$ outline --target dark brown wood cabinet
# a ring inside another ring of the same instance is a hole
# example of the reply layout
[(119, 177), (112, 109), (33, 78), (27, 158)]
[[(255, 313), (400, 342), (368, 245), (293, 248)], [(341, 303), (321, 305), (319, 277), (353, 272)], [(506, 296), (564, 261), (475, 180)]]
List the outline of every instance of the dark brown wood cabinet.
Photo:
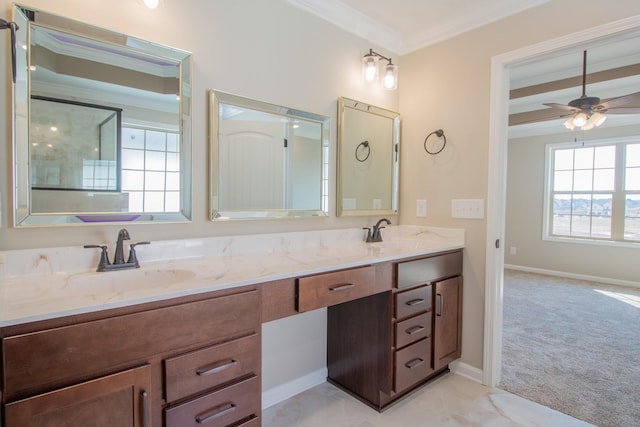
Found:
[(435, 283), (435, 299), (434, 304), (435, 308), (434, 325), (434, 369), (438, 370), (445, 367), (451, 362), (459, 358), (461, 354), (461, 332), (462, 324), (461, 320), (462, 292), (462, 278), (458, 276)]
[(448, 364), (461, 356), (462, 264), (462, 252), (458, 250), (441, 254), (411, 259), (393, 264), (393, 286), (391, 291), (328, 307), (328, 380), (376, 409), (381, 410), (422, 384), (448, 369)]
[[(2, 328), (2, 395), (4, 427), (47, 426), (126, 426), (159, 427), (184, 426), (206, 421), (208, 425), (259, 425), (261, 405), (260, 375), (261, 363), (260, 291), (256, 288), (237, 289), (106, 311)], [(222, 410), (219, 405), (232, 405), (232, 410)]]
[(210, 426), (259, 427), (261, 422), (261, 323), (328, 306), (328, 379), (379, 411), (447, 368), (448, 363), (460, 357), (462, 282), (462, 252), (458, 250), (435, 255), (375, 264), (144, 304), (4, 327), (0, 328), (2, 372), (0, 426), (5, 427), (103, 426), (160, 427)]
[(143, 427), (150, 426), (150, 409), (149, 394), (151, 387), (150, 365), (139, 367), (121, 372), (14, 402), (5, 405), (5, 425), (27, 427), (75, 427), (98, 426)]

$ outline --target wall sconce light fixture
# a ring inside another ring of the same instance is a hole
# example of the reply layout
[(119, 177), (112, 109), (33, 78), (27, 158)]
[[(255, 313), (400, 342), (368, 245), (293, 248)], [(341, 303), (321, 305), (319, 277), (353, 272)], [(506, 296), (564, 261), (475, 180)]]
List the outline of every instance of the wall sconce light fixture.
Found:
[[(381, 81), (383, 89), (392, 90), (397, 89), (398, 77), (398, 67), (392, 63), (392, 59), (379, 54), (370, 49), (368, 53), (363, 56), (363, 77), (366, 82), (372, 82), (379, 79), (379, 74), (381, 74)], [(379, 59), (385, 60), (389, 63), (379, 66)]]

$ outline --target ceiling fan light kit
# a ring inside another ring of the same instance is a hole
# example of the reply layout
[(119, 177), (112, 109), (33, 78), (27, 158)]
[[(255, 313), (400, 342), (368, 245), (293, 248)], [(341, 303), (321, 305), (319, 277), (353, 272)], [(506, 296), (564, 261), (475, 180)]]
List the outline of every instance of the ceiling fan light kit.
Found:
[(584, 131), (592, 129), (603, 124), (607, 117), (605, 113), (614, 114), (640, 114), (640, 108), (616, 108), (622, 105), (638, 101), (640, 101), (640, 92), (627, 95), (601, 102), (601, 98), (586, 96), (586, 73), (587, 53), (586, 49), (583, 54), (582, 93), (581, 97), (570, 101), (567, 105), (555, 103), (545, 103), (546, 106), (565, 111), (565, 113), (559, 115), (560, 118), (570, 116), (564, 123), (565, 128), (572, 130), (578, 128)]

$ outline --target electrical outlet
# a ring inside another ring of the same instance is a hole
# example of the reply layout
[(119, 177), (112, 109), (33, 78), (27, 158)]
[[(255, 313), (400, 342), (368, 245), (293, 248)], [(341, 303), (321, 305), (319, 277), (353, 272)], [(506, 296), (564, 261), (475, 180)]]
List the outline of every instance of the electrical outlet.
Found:
[(452, 218), (477, 219), (484, 219), (484, 199), (452, 199)]
[(420, 199), (416, 200), (416, 216), (419, 217), (426, 217), (427, 215), (427, 201), (423, 199)]
[(380, 199), (373, 199), (372, 208), (375, 210), (380, 210), (382, 207), (382, 200)]
[(517, 251), (515, 246), (511, 246), (509, 251), (510, 255), (516, 255)]

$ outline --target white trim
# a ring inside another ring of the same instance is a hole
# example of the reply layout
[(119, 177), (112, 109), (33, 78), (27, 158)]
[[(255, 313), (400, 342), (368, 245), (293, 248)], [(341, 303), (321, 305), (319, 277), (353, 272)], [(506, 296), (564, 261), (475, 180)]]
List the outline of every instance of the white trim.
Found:
[(309, 373), (286, 383), (277, 386), (262, 392), (262, 408), (263, 410), (274, 405), (290, 398), (304, 391), (326, 382), (328, 371), (326, 367)]
[(346, 31), (362, 38), (374, 44), (389, 50), (395, 54), (402, 54), (402, 35), (398, 32), (343, 2), (339, 0), (284, 0), (288, 3), (333, 24)]
[(501, 362), (503, 269), (504, 263), (503, 248), (495, 249), (494, 242), (498, 239), (504, 241), (505, 216), (507, 131), (509, 76), (508, 67), (571, 48), (575, 48), (588, 42), (623, 36), (627, 33), (640, 30), (640, 15), (634, 16), (526, 47), (492, 57), (490, 100), (490, 140), (489, 147), (486, 252), (484, 346), (483, 357), (483, 384), (493, 387), (499, 383)]
[(450, 363), (449, 366), (451, 373), (462, 376), (471, 380), (478, 383), (483, 383), (483, 371), (475, 367), (462, 362), (459, 359)]
[(503, 19), (549, 2), (551, 0), (495, 0), (491, 2), (468, 2), (464, 8), (456, 11), (455, 15), (439, 21), (437, 16), (436, 21), (424, 26), (425, 30), (404, 38), (401, 45), (402, 49), (399, 53), (404, 55), (428, 46), (433, 45), (470, 31)]
[(434, 16), (424, 30), (408, 35), (394, 29), (341, 0), (284, 0), (288, 3), (305, 11), (313, 14), (347, 31), (399, 55), (404, 55), (428, 46), (433, 45), (461, 34), (549, 2), (551, 0), (497, 0), (481, 3), (468, 2), (465, 8), (461, 8), (451, 15), (446, 17)]
[(601, 283), (618, 286), (632, 287), (640, 289), (640, 282), (631, 281), (590, 275), (567, 272), (531, 267), (509, 264), (505, 264), (503, 268), (510, 270), (518, 271), (541, 274), (557, 277), (567, 278)]

